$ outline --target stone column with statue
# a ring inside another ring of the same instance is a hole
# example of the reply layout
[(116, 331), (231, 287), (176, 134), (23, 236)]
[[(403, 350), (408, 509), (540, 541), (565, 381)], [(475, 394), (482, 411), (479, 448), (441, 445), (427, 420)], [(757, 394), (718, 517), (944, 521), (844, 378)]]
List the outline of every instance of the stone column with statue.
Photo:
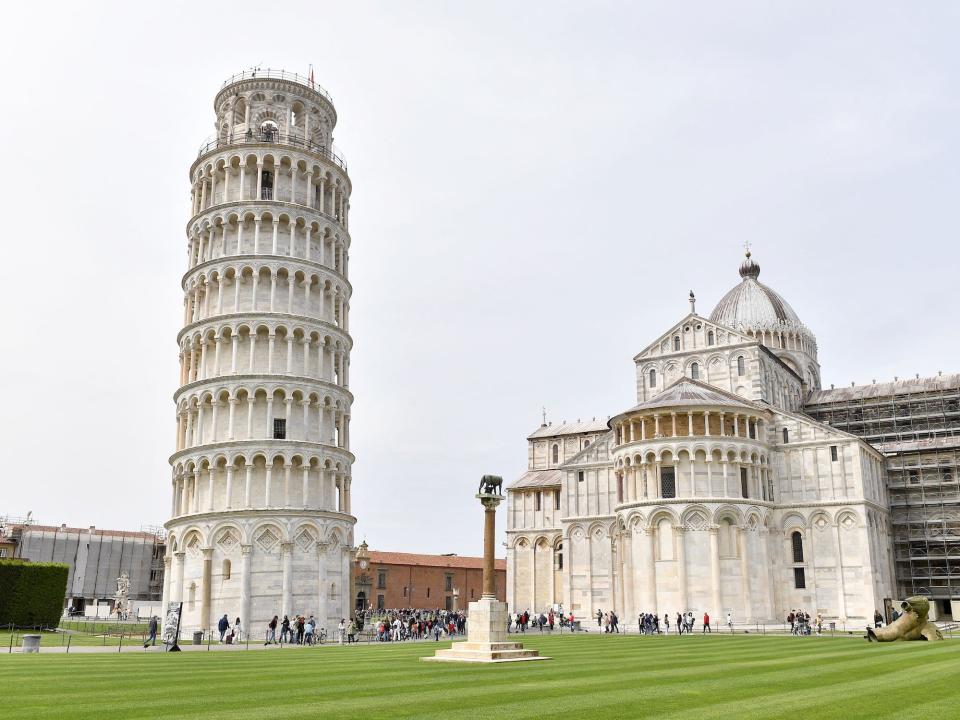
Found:
[(477, 601), (469, 603), (467, 617), (467, 641), (453, 643), (450, 648), (438, 650), (434, 656), (421, 658), (425, 661), (491, 663), (543, 660), (550, 659), (533, 650), (524, 649), (522, 643), (509, 641), (507, 632), (508, 610), (506, 603), (496, 600), (495, 568), (496, 510), (502, 499), (502, 477), (484, 474), (476, 497), (484, 508), (484, 544), (483, 589), (481, 598)]

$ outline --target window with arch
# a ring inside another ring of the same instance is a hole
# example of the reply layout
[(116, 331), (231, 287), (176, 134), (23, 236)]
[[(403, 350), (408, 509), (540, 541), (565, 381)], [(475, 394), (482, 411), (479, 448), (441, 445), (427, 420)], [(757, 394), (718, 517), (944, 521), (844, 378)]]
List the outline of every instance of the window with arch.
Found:
[(617, 503), (623, 502), (624, 496), (624, 479), (623, 475), (617, 475), (617, 484), (616, 488), (617, 496)]
[(563, 546), (562, 542), (557, 544), (555, 553), (556, 559), (556, 570), (563, 571)]
[(681, 341), (679, 336), (675, 336), (673, 340), (673, 347), (674, 351), (679, 351), (680, 349), (680, 345)]
[(691, 375), (691, 379), (695, 380), (699, 380), (700, 375), (699, 368), (699, 363), (695, 362), (691, 364), (690, 369)]
[(222, 579), (227, 580), (231, 579), (231, 561), (228, 559), (224, 559), (222, 565)]
[(656, 370), (652, 368), (649, 372), (649, 387), (656, 387), (657, 377)]
[(675, 469), (671, 466), (661, 468), (660, 472), (661, 476), (661, 498), (672, 498), (676, 497), (676, 486)]
[(745, 376), (745, 360), (743, 356), (739, 356), (737, 359), (737, 368), (738, 376)]
[(261, 124), (260, 128), (261, 140), (267, 142), (272, 142), (276, 141), (279, 131), (277, 124), (271, 120), (267, 120)]
[(266, 170), (262, 170), (261, 191), (261, 198), (259, 199), (268, 200), (273, 199), (273, 195), (274, 175), (272, 171)]
[(707, 338), (707, 344), (712, 347), (715, 343), (715, 335), (713, 331), (708, 331)]
[(791, 542), (793, 562), (796, 563), (804, 563), (802, 534), (798, 531), (794, 531), (791, 535)]
[(559, 461), (559, 444), (553, 444), (552, 449), (552, 462), (556, 465)]
[(783, 443), (785, 444), (789, 443), (789, 432), (787, 428), (783, 428), (782, 433), (783, 439)]

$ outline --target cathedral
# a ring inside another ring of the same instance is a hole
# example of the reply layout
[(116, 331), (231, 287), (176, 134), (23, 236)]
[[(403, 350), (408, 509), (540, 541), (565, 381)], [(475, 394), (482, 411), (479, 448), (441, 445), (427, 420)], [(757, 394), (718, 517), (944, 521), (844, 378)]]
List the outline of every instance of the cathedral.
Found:
[(884, 455), (858, 436), (815, 419), (805, 411), (809, 398), (821, 390), (816, 338), (781, 295), (759, 281), (760, 267), (748, 251), (739, 271), (741, 281), (723, 297), (708, 317), (697, 314), (692, 292), (689, 313), (635, 355), (637, 404), (602, 421), (544, 424), (528, 437), (528, 471), (508, 486), (507, 533), (508, 604), (512, 610), (540, 611), (557, 604), (580, 619), (613, 609), (629, 625), (643, 612), (672, 615), (687, 610), (720, 618), (730, 613), (736, 623), (781, 622), (791, 609), (801, 609), (841, 624), (864, 626), (894, 596), (895, 568)]

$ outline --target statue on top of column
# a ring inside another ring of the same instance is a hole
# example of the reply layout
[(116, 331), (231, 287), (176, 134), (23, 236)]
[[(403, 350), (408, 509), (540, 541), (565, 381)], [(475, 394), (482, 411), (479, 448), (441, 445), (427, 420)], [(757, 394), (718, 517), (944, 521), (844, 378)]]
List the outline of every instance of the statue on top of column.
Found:
[(481, 494), (502, 495), (502, 485), (503, 481), (502, 477), (493, 475), (484, 475), (481, 479), (478, 493)]

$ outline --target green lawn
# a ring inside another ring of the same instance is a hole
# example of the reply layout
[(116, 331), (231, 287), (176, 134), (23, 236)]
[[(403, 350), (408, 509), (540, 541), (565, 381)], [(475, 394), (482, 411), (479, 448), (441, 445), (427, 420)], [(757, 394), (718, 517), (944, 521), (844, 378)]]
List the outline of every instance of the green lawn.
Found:
[(526, 636), (527, 645), (555, 658), (549, 661), (488, 666), (421, 663), (417, 658), (447, 644), (406, 644), (283, 650), (114, 655), (0, 655), (0, 687), (3, 691), (3, 718), (196, 718), (234, 720), (242, 718), (505, 718), (711, 718), (955, 718), (960, 704), (960, 642), (869, 644), (859, 639), (738, 636), (609, 637), (594, 635), (549, 637)]

